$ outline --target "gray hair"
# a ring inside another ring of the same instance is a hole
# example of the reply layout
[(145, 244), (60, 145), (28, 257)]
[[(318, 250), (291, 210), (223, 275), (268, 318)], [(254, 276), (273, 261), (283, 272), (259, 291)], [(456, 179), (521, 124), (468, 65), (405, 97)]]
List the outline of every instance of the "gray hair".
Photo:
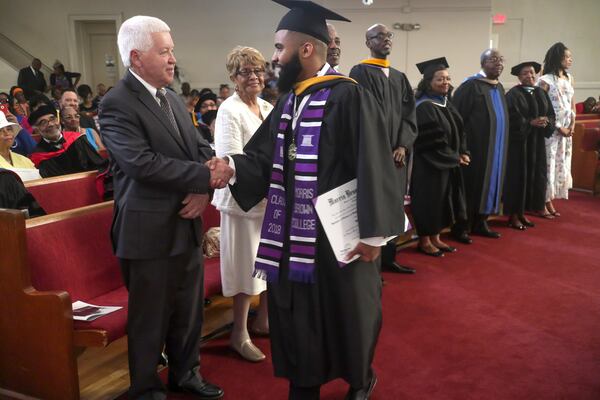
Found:
[(152, 33), (163, 32), (170, 32), (169, 26), (163, 21), (155, 17), (138, 15), (127, 19), (120, 27), (118, 35), (117, 42), (121, 58), (123, 63), (126, 68), (130, 68), (130, 55), (132, 50), (147, 51), (153, 46)]

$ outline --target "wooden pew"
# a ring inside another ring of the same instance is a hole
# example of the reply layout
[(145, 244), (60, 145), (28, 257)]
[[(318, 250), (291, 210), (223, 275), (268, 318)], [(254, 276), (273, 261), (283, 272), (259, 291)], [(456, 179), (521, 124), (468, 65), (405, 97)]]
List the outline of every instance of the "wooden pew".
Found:
[[(0, 233), (4, 250), (0, 252), (0, 347), (0, 393), (18, 397), (24, 395), (50, 400), (57, 399), (64, 400), (79, 399), (79, 386), (76, 356), (86, 347), (102, 347), (125, 335), (127, 312), (127, 292), (122, 280), (118, 262), (113, 253), (109, 237), (112, 218), (113, 201), (97, 204), (26, 220), (22, 212), (15, 210), (0, 210)], [(94, 304), (123, 306), (122, 309), (91, 322), (72, 321), (72, 301), (81, 300)], [(211, 296), (221, 292), (219, 260), (214, 258), (205, 262), (205, 296)], [(219, 223), (217, 210), (209, 208), (204, 218), (208, 227)]]
[(573, 137), (573, 149), (571, 171), (573, 179), (573, 188), (581, 190), (589, 191), (596, 194), (597, 190), (598, 168), (598, 152), (590, 149), (585, 140), (586, 134), (586, 130), (592, 130), (600, 127), (600, 119), (595, 120), (576, 121), (575, 130)]
[(43, 178), (29, 181), (25, 183), (25, 187), (36, 199), (45, 211), (49, 214), (85, 206), (98, 203), (102, 201), (96, 189), (96, 171), (88, 171), (77, 173), (47, 178)]
[(593, 114), (577, 114), (576, 116), (576, 120), (577, 122), (582, 121), (595, 120), (600, 118), (600, 114), (595, 113)]

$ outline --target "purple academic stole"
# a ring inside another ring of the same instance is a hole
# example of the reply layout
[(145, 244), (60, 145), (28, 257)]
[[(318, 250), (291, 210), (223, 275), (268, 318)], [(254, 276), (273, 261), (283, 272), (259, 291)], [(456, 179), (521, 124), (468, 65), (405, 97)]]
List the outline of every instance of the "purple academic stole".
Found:
[[(255, 265), (254, 276), (273, 282), (277, 281), (283, 254), (284, 242), (290, 240), (289, 277), (291, 281), (310, 283), (314, 282), (317, 229), (317, 215), (312, 201), (317, 195), (317, 174), (320, 134), (325, 105), (331, 89), (325, 88), (311, 94), (298, 119), (298, 124), (294, 132), (297, 149), (294, 170), (294, 181), (291, 188), (294, 192), (291, 220), (287, 222), (286, 191), (284, 184), (284, 159), (288, 154), (284, 140), (286, 132), (291, 129), (295, 93), (290, 94), (285, 104), (279, 121), (266, 211), (261, 231), (261, 237)], [(289, 236), (285, 232), (288, 222), (290, 227)]]

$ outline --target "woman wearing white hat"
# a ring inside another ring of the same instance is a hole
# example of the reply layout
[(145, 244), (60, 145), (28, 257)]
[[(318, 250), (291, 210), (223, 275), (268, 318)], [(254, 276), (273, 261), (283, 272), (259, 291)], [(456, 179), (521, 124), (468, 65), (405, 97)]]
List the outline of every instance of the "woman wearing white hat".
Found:
[(31, 160), (19, 154), (15, 153), (10, 150), (13, 145), (16, 135), (20, 128), (18, 124), (8, 121), (6, 115), (2, 112), (0, 112), (0, 168), (15, 170), (15, 172), (19, 173), (18, 169), (31, 169), (35, 170), (35, 166)]

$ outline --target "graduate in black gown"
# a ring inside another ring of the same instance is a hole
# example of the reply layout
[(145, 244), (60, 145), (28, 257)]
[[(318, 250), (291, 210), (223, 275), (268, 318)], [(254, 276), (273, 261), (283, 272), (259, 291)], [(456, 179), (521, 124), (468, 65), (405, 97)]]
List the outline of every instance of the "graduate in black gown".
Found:
[[(394, 168), (392, 158), (380, 156), (391, 153), (389, 142), (380, 132), (385, 131), (384, 121), (375, 98), (351, 79), (335, 72), (325, 61), (328, 39), (326, 19), (348, 20), (310, 1), (277, 1), (291, 9), (282, 19), (276, 30), (273, 63), (282, 67), (278, 83), (282, 95), (273, 110), (245, 147), (244, 154), (230, 156), (229, 162), (236, 171), (231, 192), (242, 209), (249, 209), (266, 197), (267, 205), (254, 275), (267, 279), (271, 346), (275, 375), (290, 380), (290, 399), (319, 399), (320, 385), (340, 377), (350, 384), (346, 399), (368, 399), (377, 379), (371, 367), (382, 319), (379, 254), (386, 237), (402, 232), (400, 209), (392, 206), (400, 202), (395, 176), (385, 173)], [(312, 198), (355, 179), (357, 183), (357, 209), (360, 240), (349, 254), (361, 257), (343, 266), (337, 261), (312, 205)]]
[(62, 131), (57, 113), (53, 106), (44, 105), (31, 113), (29, 117), (30, 124), (38, 129), (42, 137), (32, 152), (31, 158), (43, 178), (86, 171), (105, 170), (108, 166), (108, 160), (103, 159), (88, 142), (86, 136), (76, 132)]
[(505, 214), (509, 215), (509, 226), (519, 230), (524, 230), (535, 225), (523, 215), (527, 211), (543, 214), (545, 206), (545, 199), (547, 183), (547, 167), (546, 160), (545, 139), (551, 136), (555, 128), (555, 113), (550, 99), (547, 93), (539, 87), (535, 86), (536, 76), (542, 66), (536, 62), (530, 61), (518, 64), (511, 69), (511, 74), (518, 77), (520, 84), (508, 91), (506, 98), (508, 104), (510, 119), (510, 134), (503, 200)]
[(468, 148), (471, 154), (471, 163), (463, 169), (466, 193), (468, 222), (453, 225), (453, 234), (459, 241), (467, 243), (471, 241), (466, 232), (470, 229), (472, 233), (491, 238), (500, 238), (500, 233), (490, 230), (486, 221), (490, 214), (498, 214), (501, 210), (501, 197), (504, 180), (509, 131), (508, 126), (508, 110), (503, 86), (498, 80), (504, 68), (504, 59), (496, 49), (488, 49), (481, 56), (481, 71), (475, 75), (468, 78), (458, 87), (453, 98), (453, 103), (463, 118)]
[[(410, 84), (405, 74), (390, 66), (390, 62), (387, 58), (391, 53), (393, 33), (385, 25), (375, 24), (366, 31), (366, 44), (370, 51), (372, 57), (362, 61), (353, 67), (349, 76), (371, 92), (377, 100), (386, 120), (386, 127), (387, 137), (390, 143), (395, 166), (389, 173), (396, 175), (397, 187), (400, 197), (404, 198), (407, 188), (407, 158), (417, 134), (415, 114), (415, 104), (414, 95)], [(403, 273), (415, 273), (414, 269), (395, 263), (396, 249), (396, 242), (394, 238), (382, 250), (382, 266), (392, 271)], [(393, 205), (402, 211), (402, 224), (404, 224), (404, 202)]]
[(445, 58), (438, 58), (417, 64), (418, 69), (423, 75), (416, 92), (416, 112), (418, 128), (418, 136), (414, 144), (414, 149), (411, 186), (411, 209), (419, 239), (418, 250), (428, 255), (437, 257), (456, 251), (455, 247), (450, 246), (442, 241), (439, 235), (442, 229), (466, 219), (466, 207), (464, 193), (464, 186), (460, 166), (469, 164), (470, 156), (466, 146), (466, 139), (461, 116), (449, 100), (450, 78), (448, 71), (448, 64)]

